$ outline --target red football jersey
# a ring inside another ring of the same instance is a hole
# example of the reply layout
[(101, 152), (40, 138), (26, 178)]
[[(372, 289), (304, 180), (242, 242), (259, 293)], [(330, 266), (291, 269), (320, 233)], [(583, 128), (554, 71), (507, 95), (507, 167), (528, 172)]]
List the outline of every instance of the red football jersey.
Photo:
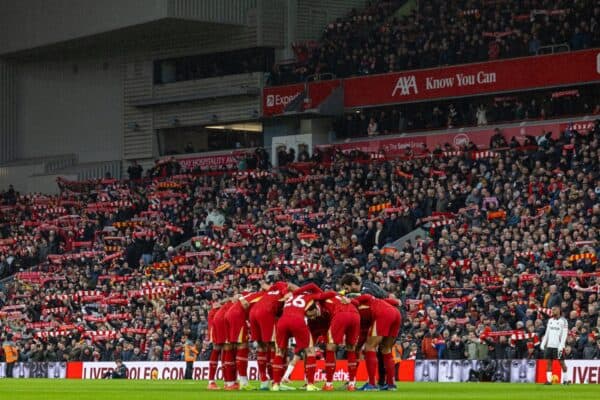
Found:
[(370, 311), (373, 318), (376, 318), (380, 316), (384, 316), (388, 313), (395, 308), (391, 303), (395, 303), (399, 304), (396, 300), (392, 299), (380, 299), (376, 298), (368, 294), (364, 294), (354, 299), (359, 305), (359, 311), (368, 307)]
[(322, 300), (321, 304), (327, 313), (332, 316), (338, 313), (347, 312), (358, 313), (356, 307), (351, 303), (345, 304), (342, 300), (342, 296), (337, 293), (332, 291), (328, 291), (319, 296), (319, 300)]
[(305, 311), (309, 309), (314, 303), (315, 299), (318, 295), (316, 294), (303, 293), (303, 294), (294, 295), (287, 300), (284, 304), (283, 313), (285, 315), (296, 315), (304, 318), (305, 314)]
[(213, 320), (216, 318), (220, 318), (225, 316), (226, 312), (232, 307), (234, 303), (232, 301), (228, 301), (222, 305), (221, 306), (216, 312), (214, 315)]
[(278, 313), (281, 302), (280, 300), (288, 293), (288, 284), (284, 282), (275, 282), (267, 291), (263, 292), (263, 295), (254, 307), (259, 308), (275, 315)]
[(313, 283), (304, 286), (294, 291), (291, 297), (284, 303), (283, 314), (300, 316), (304, 318), (306, 309), (307, 311), (313, 305), (315, 301), (322, 293), (321, 289)]
[(236, 307), (240, 311), (244, 312), (247, 318), (251, 308), (260, 301), (263, 296), (265, 292), (261, 291), (247, 294), (242, 296), (241, 299), (243, 299), (249, 304), (248, 309), (244, 307), (241, 301), (237, 301), (233, 303), (233, 307)]

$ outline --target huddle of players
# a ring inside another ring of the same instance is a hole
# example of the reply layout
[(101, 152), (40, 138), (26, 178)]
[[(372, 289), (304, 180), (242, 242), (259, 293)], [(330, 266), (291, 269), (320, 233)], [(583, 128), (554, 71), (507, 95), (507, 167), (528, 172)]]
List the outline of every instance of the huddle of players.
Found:
[[(325, 355), (326, 382), (322, 389), (326, 391), (333, 390), (337, 346), (345, 346), (348, 364), (349, 381), (345, 387), (350, 391), (356, 390), (356, 374), (358, 363), (358, 353), (362, 348), (369, 381), (358, 390), (395, 390), (395, 372), (392, 348), (401, 326), (401, 315), (397, 307), (400, 302), (391, 298), (376, 285), (366, 282), (361, 287), (361, 281), (353, 275), (349, 274), (344, 276), (341, 282), (345, 295), (332, 291), (323, 291), (313, 283), (300, 287), (284, 282), (277, 282), (269, 286), (264, 284), (261, 291), (222, 301), (211, 309), (208, 315), (209, 334), (213, 347), (209, 364), (209, 380), (208, 389), (219, 390), (215, 380), (218, 363), (221, 359), (225, 390), (253, 390), (247, 378), (249, 333), (257, 345), (257, 361), (261, 390), (268, 390), (271, 379), (273, 391), (294, 389), (281, 383), (287, 381), (297, 361), (304, 357), (305, 365), (306, 391), (322, 390), (314, 385), (316, 363), (314, 343), (319, 336), (327, 336), (327, 343)], [(382, 355), (386, 384), (380, 387), (376, 386), (378, 364), (377, 353), (379, 349)], [(286, 360), (288, 343), (291, 338), (295, 339), (294, 356), (292, 360)]]

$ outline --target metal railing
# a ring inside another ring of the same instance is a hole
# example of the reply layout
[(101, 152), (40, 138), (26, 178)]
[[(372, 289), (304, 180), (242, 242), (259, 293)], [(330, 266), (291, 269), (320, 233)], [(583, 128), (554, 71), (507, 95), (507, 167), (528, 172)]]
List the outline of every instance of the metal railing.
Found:
[(542, 46), (537, 50), (536, 55), (553, 54), (555, 53), (568, 52), (571, 50), (569, 44), (567, 43), (560, 43), (562, 44), (558, 44)]

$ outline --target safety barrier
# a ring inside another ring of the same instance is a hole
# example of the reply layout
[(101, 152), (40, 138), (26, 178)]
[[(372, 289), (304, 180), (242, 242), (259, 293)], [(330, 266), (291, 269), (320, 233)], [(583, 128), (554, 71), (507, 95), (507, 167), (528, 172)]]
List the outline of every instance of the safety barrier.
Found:
[[(404, 360), (399, 363), (397, 379), (402, 382), (433, 382), (454, 383), (478, 380), (518, 383), (542, 383), (546, 381), (546, 360), (518, 359), (509, 360)], [(18, 362), (13, 367), (13, 378), (88, 379), (101, 379), (115, 367), (115, 362)], [(184, 378), (185, 370), (185, 362), (147, 362), (124, 362), (128, 372), (128, 379), (136, 379), (179, 380)], [(575, 384), (600, 384), (600, 360), (567, 360), (566, 378)], [(196, 361), (192, 375), (194, 380), (208, 380), (209, 361)], [(347, 361), (337, 361), (334, 381), (344, 382), (348, 380)], [(294, 381), (304, 381), (304, 365), (299, 361), (290, 377)], [(323, 360), (318, 360), (315, 381), (323, 381), (325, 377), (325, 366)], [(248, 379), (253, 380), (258, 379), (258, 368), (255, 361), (250, 361), (248, 367)], [(365, 365), (361, 360), (357, 373), (357, 381), (365, 381), (367, 377)], [(551, 367), (555, 380), (562, 381), (562, 372), (556, 360)], [(6, 378), (6, 363), (0, 363), (0, 378)], [(220, 365), (217, 371), (217, 379), (223, 379)]]

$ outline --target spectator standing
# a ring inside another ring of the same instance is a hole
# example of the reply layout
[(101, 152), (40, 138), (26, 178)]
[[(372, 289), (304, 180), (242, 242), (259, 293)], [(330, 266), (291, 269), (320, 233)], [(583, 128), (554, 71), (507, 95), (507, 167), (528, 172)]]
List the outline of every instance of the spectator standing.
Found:
[(199, 352), (192, 340), (188, 337), (184, 337), (183, 339), (185, 343), (184, 346), (184, 356), (186, 364), (185, 377), (186, 380), (191, 380), (193, 376), (193, 364), (197, 357)]
[(5, 357), (6, 367), (6, 374), (5, 374), (7, 378), (13, 378), (13, 370), (14, 366), (18, 359), (19, 354), (19, 350), (15, 344), (12, 340), (12, 335), (9, 334), (6, 339), (3, 343), (3, 349)]
[(141, 180), (142, 175), (143, 171), (143, 168), (134, 160), (128, 169), (129, 180), (132, 181), (137, 181)]
[(375, 136), (379, 134), (378, 129), (378, 125), (375, 119), (376, 118), (370, 118), (369, 124), (368, 125), (367, 132), (368, 136)]

